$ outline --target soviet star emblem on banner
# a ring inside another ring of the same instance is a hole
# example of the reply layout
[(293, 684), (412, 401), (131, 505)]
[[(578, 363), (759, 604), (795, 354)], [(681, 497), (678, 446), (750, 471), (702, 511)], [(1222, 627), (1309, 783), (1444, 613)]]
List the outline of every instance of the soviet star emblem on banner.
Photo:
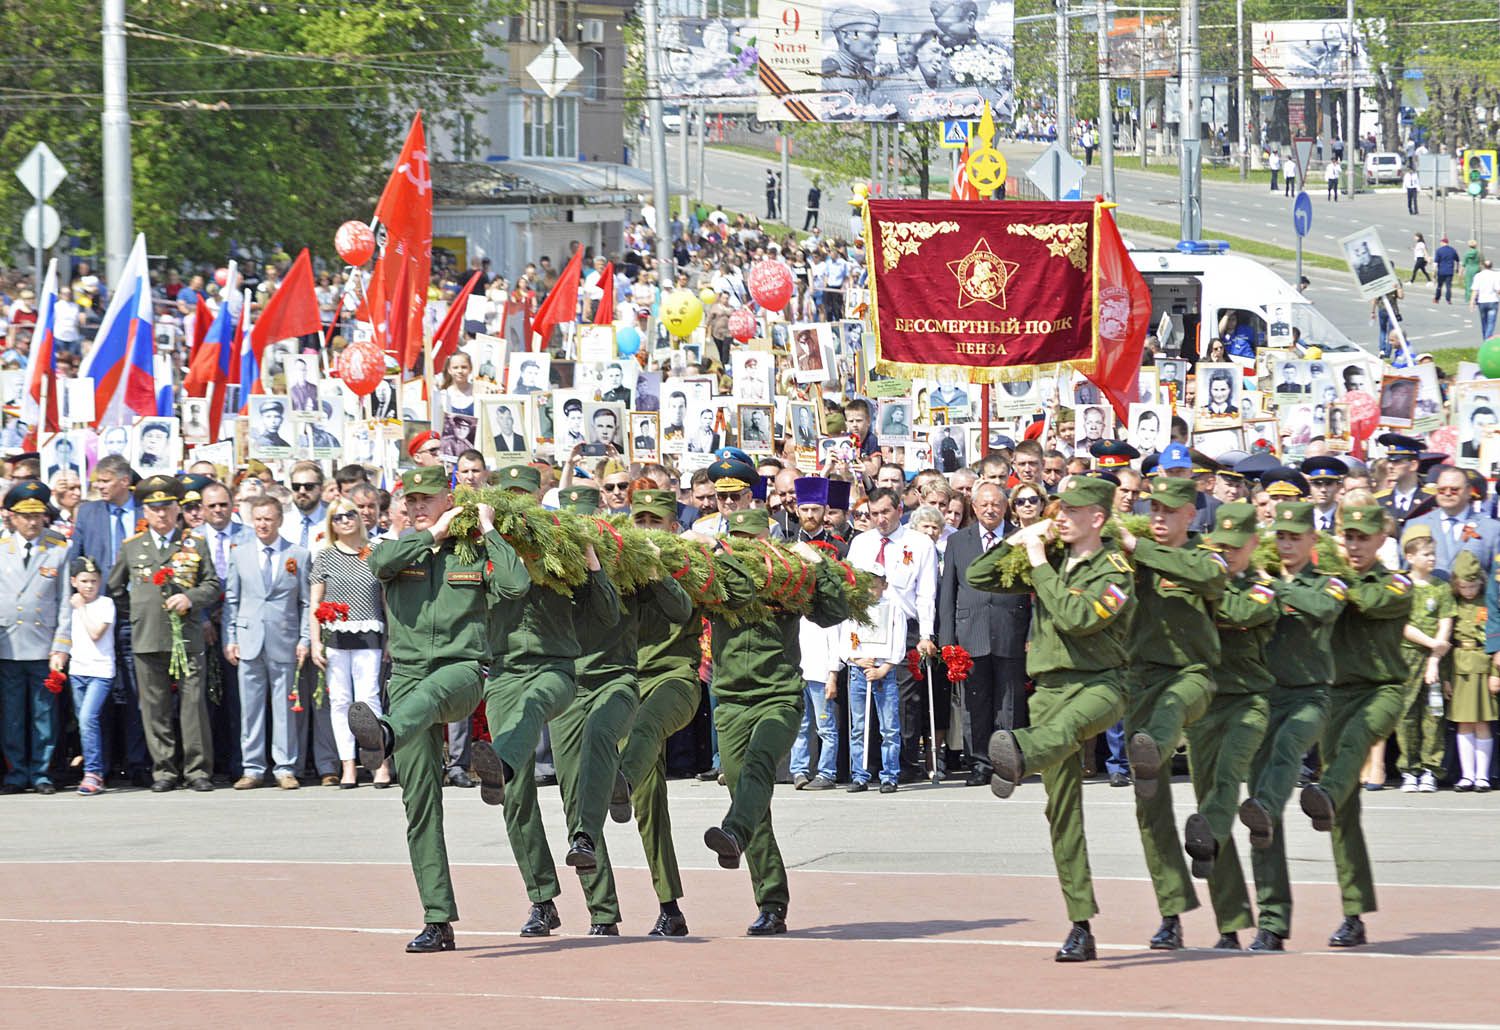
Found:
[(1000, 258), (991, 251), (986, 240), (981, 237), (967, 256), (947, 263), (948, 269), (954, 274), (959, 286), (958, 309), (978, 303), (987, 303), (1002, 310), (1006, 307), (1006, 288), (1011, 278), (1021, 267), (1018, 263)]

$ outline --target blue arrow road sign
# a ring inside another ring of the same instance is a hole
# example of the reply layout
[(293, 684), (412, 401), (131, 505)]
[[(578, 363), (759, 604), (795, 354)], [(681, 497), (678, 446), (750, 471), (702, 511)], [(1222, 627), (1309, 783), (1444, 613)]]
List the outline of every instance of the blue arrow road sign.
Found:
[(1293, 205), (1293, 225), (1297, 236), (1304, 237), (1309, 234), (1312, 224), (1312, 203), (1306, 191), (1299, 191)]

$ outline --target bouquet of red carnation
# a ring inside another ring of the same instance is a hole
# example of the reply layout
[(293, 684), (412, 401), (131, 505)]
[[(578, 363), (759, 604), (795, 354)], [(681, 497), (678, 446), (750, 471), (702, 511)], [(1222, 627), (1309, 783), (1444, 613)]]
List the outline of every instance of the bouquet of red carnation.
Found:
[(314, 610), (314, 619), (320, 623), (336, 622), (347, 619), (349, 612), (349, 607), (346, 603), (325, 601), (319, 604)]
[(906, 657), (906, 665), (914, 681), (919, 683), (924, 681), (924, 677), (922, 671), (922, 658), (919, 652), (915, 648), (910, 649)]
[[(169, 611), (172, 640), (171, 655), (169, 663), (169, 676), (179, 685), (189, 674), (190, 669), (183, 632), (183, 615)], [(175, 593), (175, 576), (173, 568), (169, 565), (157, 570), (152, 577), (152, 582), (162, 588), (164, 603)]]
[(44, 686), (46, 690), (55, 695), (62, 693), (67, 684), (68, 678), (66, 674), (58, 670), (50, 670), (44, 681)]
[(966, 680), (974, 664), (973, 659), (963, 647), (956, 645), (950, 645), (942, 648), (941, 657), (947, 669), (949, 681), (956, 684)]

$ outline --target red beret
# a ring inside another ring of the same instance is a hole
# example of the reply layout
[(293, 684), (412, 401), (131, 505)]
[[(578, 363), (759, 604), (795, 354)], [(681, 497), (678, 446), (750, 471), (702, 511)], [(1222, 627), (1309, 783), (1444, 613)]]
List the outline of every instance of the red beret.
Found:
[(430, 431), (423, 431), (412, 438), (408, 445), (408, 450), (409, 456), (415, 458), (420, 449), (429, 442), (437, 439), (437, 435)]

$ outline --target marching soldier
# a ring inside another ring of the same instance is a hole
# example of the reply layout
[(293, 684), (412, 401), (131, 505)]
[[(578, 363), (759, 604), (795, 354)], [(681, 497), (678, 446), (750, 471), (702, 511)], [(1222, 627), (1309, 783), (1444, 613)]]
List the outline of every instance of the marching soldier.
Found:
[(482, 698), (482, 664), (489, 656), (485, 619), (490, 605), (523, 596), (531, 581), (516, 553), (494, 528), (492, 508), (478, 506), (484, 553), (472, 562), (462, 561), (455, 552), (448, 529), (458, 513), (443, 466), (411, 469), (403, 478), (407, 516), (414, 531), (379, 543), (368, 558), (372, 571), (384, 586), (392, 670), (388, 686), (389, 706), (383, 717), (361, 701), (350, 706), (348, 720), (365, 768), (375, 770), (394, 754), (401, 781), (410, 859), (423, 907), (426, 926), (405, 948), (410, 954), (455, 950), (452, 922), (458, 919), (443, 832), (442, 794), (445, 723), (470, 716)]
[(1303, 788), (1300, 805), (1316, 830), (1332, 833), (1333, 853), (1341, 889), (1345, 919), (1329, 940), (1330, 947), (1353, 947), (1367, 943), (1362, 914), (1376, 910), (1374, 883), (1360, 819), (1359, 773), (1373, 744), (1390, 736), (1401, 714), (1406, 673), (1401, 647), (1412, 602), (1411, 582), (1405, 575), (1385, 569), (1377, 554), (1395, 525), (1387, 509), (1364, 490), (1347, 494), (1341, 509), (1343, 537), (1353, 574), (1347, 588), (1347, 604), (1335, 624), (1330, 644), (1335, 666), (1330, 712), (1320, 746), (1324, 767), (1319, 782)]
[[(672, 838), (667, 802), (665, 750), (667, 738), (690, 723), (697, 711), (702, 689), (696, 672), (700, 661), (701, 619), (693, 614), (690, 604), (684, 617), (672, 619), (679, 603), (673, 595), (658, 601), (652, 596), (645, 605), (659, 610), (639, 615), (638, 669), (641, 703), (620, 759), (620, 772), (630, 792), (625, 804), (612, 803), (611, 816), (628, 819), (632, 806), (661, 911), (650, 936), (686, 936), (689, 928), (678, 903), (684, 892)], [(675, 493), (671, 490), (636, 490), (632, 498), (632, 521), (640, 528), (677, 532)]]
[[(1100, 536), (1113, 508), (1115, 486), (1103, 479), (1077, 476), (1058, 495), (1061, 507), (1052, 529), (1067, 546), (1067, 556), (1048, 557), (1043, 537), (1035, 536), (1026, 541), (1035, 598), (1027, 671), (1038, 687), (1031, 701), (1031, 726), (1018, 730), (998, 729), (989, 739), (988, 754), (994, 770), (990, 785), (998, 797), (1008, 797), (1026, 773), (1040, 772), (1048, 799), (1046, 808), (1055, 864), (1072, 929), (1055, 957), (1058, 962), (1083, 962), (1097, 957), (1090, 921), (1097, 912), (1083, 829), (1082, 767), (1075, 754), (1082, 743), (1117, 722), (1126, 706), (1129, 625), (1135, 608), (1133, 568), (1116, 545)], [(1010, 548), (1002, 544), (973, 561), (966, 574), (971, 587), (998, 592), (1021, 592), (1026, 586), (1003, 587), (997, 572), (999, 561)]]
[[(1266, 732), (1270, 707), (1266, 695), (1275, 683), (1267, 667), (1266, 648), (1279, 614), (1272, 579), (1252, 564), (1258, 541), (1255, 506), (1244, 501), (1224, 502), (1216, 512), (1216, 527), (1205, 539), (1226, 559), (1230, 579), (1217, 607), (1216, 619), (1222, 655), (1215, 673), (1216, 689), (1204, 715), (1187, 728), (1190, 764), (1199, 809), (1188, 817), (1184, 830), (1184, 848), (1193, 861), (1192, 874), (1208, 881), (1210, 897), (1220, 934), (1216, 949), (1239, 950), (1238, 931), (1253, 925), (1248, 893), (1232, 835), (1240, 787), (1247, 780), (1250, 764)], [(1271, 831), (1268, 821), (1254, 828), (1263, 833)]]
[(1132, 628), (1129, 708), (1126, 715), (1127, 751), (1135, 786), (1137, 819), (1163, 922), (1149, 944), (1154, 951), (1182, 948), (1180, 913), (1197, 907), (1174, 817), (1170, 794), (1171, 760), (1185, 729), (1205, 712), (1214, 690), (1211, 670), (1220, 660), (1219, 636), (1213, 622), (1212, 607), (1223, 594), (1228, 566), (1223, 557), (1190, 534), (1198, 491), (1193, 480), (1163, 475), (1153, 482), (1150, 494), (1152, 540), (1138, 539), (1126, 529), (1120, 532), (1121, 547), (1135, 559), (1138, 609)]
[(46, 796), (57, 792), (48, 772), (60, 731), (56, 698), (44, 687), (49, 670), (65, 669), (71, 645), (68, 563), (69, 540), (48, 525), (58, 514), (51, 504), (50, 490), (38, 480), (23, 480), (7, 491), (4, 501), (12, 532), (0, 544), (0, 579), (16, 600), (13, 612), (8, 601), (0, 607), (0, 709), (4, 712), (3, 751), (9, 766), (1, 793), (16, 794), (30, 788)]
[[(733, 625), (721, 616), (711, 618), (711, 633), (714, 676), (712, 688), (719, 701), (714, 715), (724, 775), (731, 795), (731, 806), (722, 823), (706, 830), (704, 840), (723, 868), (739, 868), (742, 853), (748, 859), (759, 915), (746, 932), (752, 935), (785, 934), (789, 895), (785, 868), (773, 833), (770, 810), (778, 761), (789, 752), (800, 725), (804, 683), (800, 667), (800, 618), (796, 613), (776, 611), (770, 621)], [(824, 628), (843, 622), (849, 615), (837, 567), (810, 545), (798, 545), (799, 552), (813, 565), (815, 594), (807, 618)], [(733, 612), (755, 601), (754, 580), (721, 542), (719, 567), (725, 587), (724, 611)], [(763, 508), (729, 514), (730, 535), (759, 539), (769, 538), (769, 517)]]
[(1313, 503), (1284, 500), (1275, 504), (1272, 530), (1283, 570), (1275, 586), (1280, 614), (1266, 652), (1268, 667), (1276, 682), (1271, 691), (1268, 729), (1251, 764), (1246, 801), (1240, 806), (1240, 820), (1250, 829), (1251, 857), (1258, 901), (1258, 930), (1250, 951), (1281, 951), (1290, 933), (1291, 889), (1282, 824), (1283, 812), (1300, 775), (1302, 758), (1317, 740), (1329, 712), (1328, 686), (1333, 678), (1334, 662), (1329, 643), (1334, 624), (1344, 607), (1347, 587), (1341, 579), (1320, 572), (1312, 560), (1317, 539)]
[[(205, 684), (203, 620), (200, 613), (220, 600), (223, 588), (206, 545), (179, 525), (180, 484), (168, 476), (152, 476), (135, 487), (135, 498), (144, 511), (147, 530), (123, 541), (108, 579), (109, 592), (120, 609), (129, 611), (133, 654), (142, 718), (153, 766), (151, 791), (159, 793), (175, 790), (184, 779), (196, 792), (212, 791), (213, 751)], [(187, 657), (188, 672), (178, 680), (175, 698), (172, 687), (173, 618), (178, 621)], [(174, 717), (181, 720), (181, 740), (174, 727)]]

